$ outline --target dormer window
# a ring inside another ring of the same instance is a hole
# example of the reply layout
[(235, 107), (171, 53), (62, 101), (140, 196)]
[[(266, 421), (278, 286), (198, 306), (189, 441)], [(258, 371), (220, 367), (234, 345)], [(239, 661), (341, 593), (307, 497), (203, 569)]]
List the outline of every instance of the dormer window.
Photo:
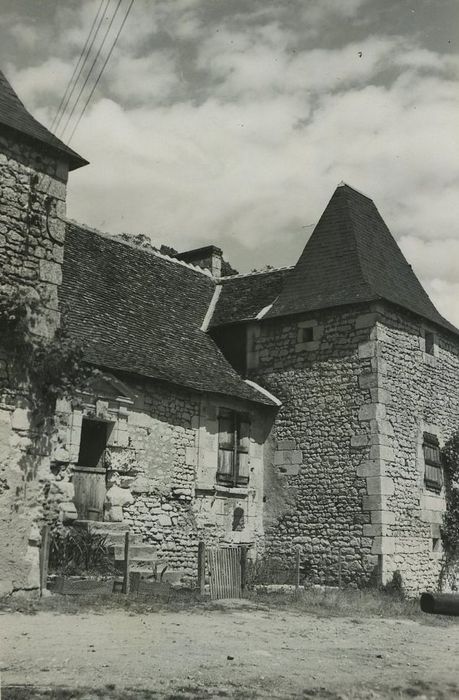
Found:
[(425, 484), (428, 489), (438, 492), (440, 492), (443, 484), (443, 474), (439, 443), (438, 438), (433, 434), (425, 432), (423, 436), (423, 448), (425, 468), (424, 477)]

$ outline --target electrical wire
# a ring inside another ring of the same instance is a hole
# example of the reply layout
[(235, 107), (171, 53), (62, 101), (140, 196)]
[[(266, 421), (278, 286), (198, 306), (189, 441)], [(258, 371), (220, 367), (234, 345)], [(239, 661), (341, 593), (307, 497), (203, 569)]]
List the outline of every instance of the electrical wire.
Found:
[[(62, 119), (66, 111), (88, 59), (100, 29), (101, 24), (109, 5), (110, 0), (101, 0), (95, 16), (84, 46), (81, 52), (58, 108), (49, 131), (57, 130)], [(105, 7), (100, 15), (101, 11), (105, 1)], [(93, 33), (97, 23), (97, 27), (94, 34)]]
[(97, 62), (100, 56), (106, 40), (123, 0), (118, 0), (115, 10), (112, 16), (96, 55), (92, 63), (88, 73), (79, 92), (64, 126), (59, 137), (62, 138), (72, 118), (76, 108)]
[(69, 144), (74, 135), (77, 128), (88, 106), (111, 56), (126, 22), (135, 0), (131, 0), (124, 17), (109, 51), (102, 67), (100, 71), (89, 95), (79, 116), (67, 142)]

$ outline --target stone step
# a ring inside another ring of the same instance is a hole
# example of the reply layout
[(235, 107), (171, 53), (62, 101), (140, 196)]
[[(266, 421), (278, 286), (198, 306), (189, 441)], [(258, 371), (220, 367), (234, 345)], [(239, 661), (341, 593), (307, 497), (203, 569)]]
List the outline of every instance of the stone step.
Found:
[[(80, 520), (75, 521), (75, 526), (84, 528), (101, 535), (106, 536), (106, 545), (122, 546), (124, 549), (125, 535), (129, 530), (129, 526), (124, 523), (98, 521)], [(130, 533), (130, 543), (133, 545), (142, 544), (142, 536)]]
[[(129, 553), (131, 561), (142, 560), (152, 560), (156, 561), (156, 549), (154, 546), (146, 544), (132, 544), (129, 549)], [(121, 545), (117, 543), (112, 543), (109, 548), (109, 552), (114, 555), (115, 560), (124, 560), (124, 543)]]

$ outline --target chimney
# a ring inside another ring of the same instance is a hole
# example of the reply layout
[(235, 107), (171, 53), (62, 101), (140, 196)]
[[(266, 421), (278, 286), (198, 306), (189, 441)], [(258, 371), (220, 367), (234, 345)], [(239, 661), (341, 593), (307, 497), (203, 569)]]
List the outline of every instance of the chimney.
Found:
[(180, 260), (210, 270), (211, 274), (216, 278), (220, 278), (222, 269), (222, 250), (214, 245), (210, 245), (176, 254), (175, 257)]

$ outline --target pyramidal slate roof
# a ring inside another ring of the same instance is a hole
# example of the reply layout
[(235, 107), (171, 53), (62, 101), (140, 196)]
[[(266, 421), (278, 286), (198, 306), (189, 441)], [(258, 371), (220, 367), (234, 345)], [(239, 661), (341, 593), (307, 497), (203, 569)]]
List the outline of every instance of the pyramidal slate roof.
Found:
[(345, 184), (341, 184), (335, 191), (305, 247), (296, 265), (287, 277), (282, 290), (265, 317), (270, 318), (339, 306), (384, 299), (427, 319), (457, 334), (458, 330), (439, 314), (407, 261), (372, 200)]
[(244, 381), (229, 364), (211, 337), (201, 329), (214, 296), (216, 281), (201, 269), (125, 242), (121, 242), (92, 230), (69, 222), (67, 226), (63, 270), (63, 281), (59, 294), (69, 333), (83, 345), (86, 360), (97, 366), (166, 381), (200, 391), (228, 395), (272, 406), (275, 402)]
[(2, 71), (0, 69), (0, 124), (16, 131), (60, 153), (68, 161), (70, 171), (88, 164), (88, 162), (65, 144), (33, 117), (23, 104)]

